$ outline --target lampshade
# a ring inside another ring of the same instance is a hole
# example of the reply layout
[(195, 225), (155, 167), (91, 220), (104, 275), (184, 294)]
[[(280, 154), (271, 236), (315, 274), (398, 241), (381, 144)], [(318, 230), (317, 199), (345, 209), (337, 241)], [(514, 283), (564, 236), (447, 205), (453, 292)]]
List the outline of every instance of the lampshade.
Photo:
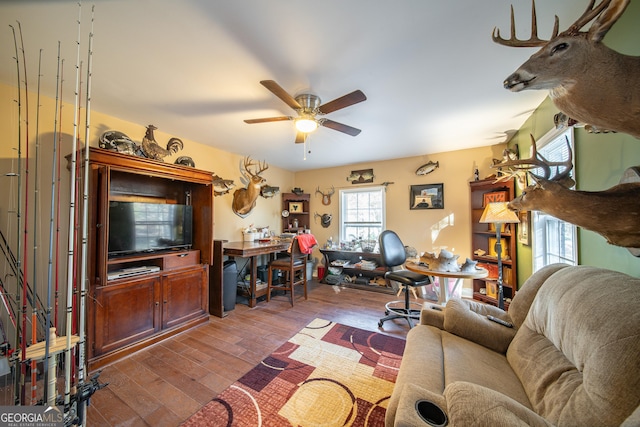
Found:
[(515, 212), (511, 210), (507, 207), (507, 202), (492, 202), (487, 204), (483, 213), (478, 223), (518, 223), (520, 222)]
[(295, 123), (296, 128), (301, 132), (305, 133), (309, 133), (312, 132), (317, 129), (318, 125), (317, 121), (312, 118), (307, 118), (303, 117), (296, 120)]

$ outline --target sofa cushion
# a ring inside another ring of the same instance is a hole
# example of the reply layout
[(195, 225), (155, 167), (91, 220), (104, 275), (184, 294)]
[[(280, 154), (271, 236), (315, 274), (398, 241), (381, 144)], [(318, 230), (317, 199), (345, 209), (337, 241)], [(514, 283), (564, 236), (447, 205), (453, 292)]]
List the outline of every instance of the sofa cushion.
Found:
[(543, 267), (525, 281), (519, 289), (509, 307), (509, 317), (516, 328), (520, 327), (524, 321), (529, 311), (531, 305), (537, 294), (539, 289), (552, 274), (569, 266), (566, 264), (557, 263)]
[(487, 315), (491, 315), (504, 320), (509, 321), (510, 320), (504, 311), (496, 307), (478, 302), (454, 298), (448, 301), (445, 311), (443, 326), (446, 331), (461, 337), (473, 341), (497, 352), (504, 354), (508, 348), (516, 332), (515, 328), (508, 328), (492, 321), (488, 320)]
[(444, 376), (445, 386), (458, 381), (464, 381), (490, 388), (506, 395), (527, 407), (531, 408), (527, 395), (518, 378), (512, 370), (505, 356), (479, 344), (443, 331), (442, 336), (442, 343), (444, 355)]
[(513, 369), (520, 379), (535, 411), (556, 425), (620, 425), (640, 404), (640, 304), (640, 280), (621, 273), (585, 266), (563, 268), (551, 275), (540, 289), (522, 326), (518, 331), (507, 353), (507, 357)]
[(444, 395), (448, 405), (447, 410), (451, 425), (470, 427), (477, 426), (508, 427), (553, 427), (547, 421), (528, 408), (519, 404), (507, 396), (485, 387), (461, 381), (453, 383), (446, 387)]

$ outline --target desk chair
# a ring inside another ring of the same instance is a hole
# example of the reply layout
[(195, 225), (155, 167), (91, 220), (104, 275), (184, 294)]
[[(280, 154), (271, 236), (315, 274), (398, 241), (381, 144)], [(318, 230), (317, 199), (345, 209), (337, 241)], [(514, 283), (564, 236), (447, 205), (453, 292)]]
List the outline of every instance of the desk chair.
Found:
[[(295, 286), (299, 285), (303, 286), (305, 301), (307, 297), (307, 254), (302, 253), (299, 246), (298, 237), (294, 237), (291, 244), (290, 253), (287, 257), (275, 259), (269, 263), (268, 274), (267, 303), (270, 301), (272, 290), (277, 290), (290, 291), (290, 297), (292, 308), (294, 304), (294, 298)], [(274, 270), (279, 270), (283, 272), (282, 278), (278, 284), (273, 284), (273, 274)]]
[(412, 319), (417, 320), (420, 318), (420, 309), (411, 309), (411, 303), (422, 308), (420, 304), (410, 302), (410, 291), (413, 291), (415, 287), (424, 286), (432, 283), (431, 277), (403, 269), (395, 269), (404, 264), (406, 260), (405, 248), (402, 242), (396, 233), (390, 230), (384, 230), (379, 237), (379, 245), (381, 257), (383, 265), (391, 269), (385, 274), (385, 278), (391, 281), (395, 281), (402, 285), (405, 296), (404, 301), (391, 301), (385, 305), (385, 317), (379, 320), (378, 326), (382, 327), (385, 321), (398, 318), (403, 318), (407, 320), (410, 328), (413, 327)]

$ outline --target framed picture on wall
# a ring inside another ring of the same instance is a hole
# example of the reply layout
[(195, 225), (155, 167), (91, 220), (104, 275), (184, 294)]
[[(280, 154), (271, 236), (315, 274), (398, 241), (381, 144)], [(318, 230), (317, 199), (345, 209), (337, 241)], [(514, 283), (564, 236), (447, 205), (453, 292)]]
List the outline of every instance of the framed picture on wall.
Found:
[(303, 211), (303, 206), (302, 202), (289, 202), (289, 213), (302, 213)]
[(438, 184), (416, 185), (411, 185), (410, 196), (410, 210), (425, 209), (444, 209), (443, 184)]

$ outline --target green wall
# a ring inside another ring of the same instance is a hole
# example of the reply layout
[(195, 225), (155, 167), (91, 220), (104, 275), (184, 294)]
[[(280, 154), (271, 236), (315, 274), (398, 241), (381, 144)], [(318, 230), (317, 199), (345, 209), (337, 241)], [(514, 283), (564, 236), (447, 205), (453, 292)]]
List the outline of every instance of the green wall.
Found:
[[(615, 133), (601, 134), (590, 134), (579, 127), (575, 132), (575, 156), (574, 163), (578, 190), (597, 191), (604, 190), (618, 184), (623, 173), (628, 167), (640, 165), (640, 140), (628, 135)], [(624, 272), (633, 276), (640, 277), (640, 257), (633, 257), (628, 250), (608, 244), (599, 234), (587, 230), (579, 229), (578, 233), (579, 245), (579, 264), (596, 266)], [(605, 44), (622, 53), (636, 56), (640, 55), (640, 31), (635, 23), (640, 22), (640, 2), (631, 2), (624, 14), (605, 37)], [(559, 111), (553, 104), (548, 97), (524, 124), (508, 145), (518, 144), (521, 158), (529, 157), (530, 149), (530, 133), (538, 140), (553, 127), (553, 116)], [(532, 273), (532, 260), (531, 247), (518, 244), (518, 282), (520, 286)]]

